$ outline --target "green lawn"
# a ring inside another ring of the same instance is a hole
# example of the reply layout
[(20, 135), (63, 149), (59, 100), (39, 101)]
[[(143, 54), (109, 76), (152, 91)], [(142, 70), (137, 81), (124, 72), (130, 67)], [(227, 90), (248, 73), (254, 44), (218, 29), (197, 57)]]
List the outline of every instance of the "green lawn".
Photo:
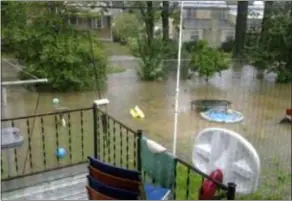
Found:
[(124, 46), (119, 44), (120, 43), (110, 42), (101, 42), (105, 50), (107, 56), (120, 55), (132, 55), (129, 48), (125, 45)]
[(109, 74), (120, 73), (126, 71), (126, 68), (122, 67), (123, 66), (113, 65), (109, 65), (107, 68), (107, 73)]

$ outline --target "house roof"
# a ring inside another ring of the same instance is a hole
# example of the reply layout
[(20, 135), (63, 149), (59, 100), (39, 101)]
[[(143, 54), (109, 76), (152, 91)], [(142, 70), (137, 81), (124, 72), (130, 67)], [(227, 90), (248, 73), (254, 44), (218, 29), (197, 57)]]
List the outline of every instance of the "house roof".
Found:
[[(183, 3), (184, 8), (190, 8), (194, 7), (199, 8), (227, 8), (227, 5), (225, 1), (184, 1), (184, 5)], [(179, 6), (181, 3), (182, 2), (179, 2)]]

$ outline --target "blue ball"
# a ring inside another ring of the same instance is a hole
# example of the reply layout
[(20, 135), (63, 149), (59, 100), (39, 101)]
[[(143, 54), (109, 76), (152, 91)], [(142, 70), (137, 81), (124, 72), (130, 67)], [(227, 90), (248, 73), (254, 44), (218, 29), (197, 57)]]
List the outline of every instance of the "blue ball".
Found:
[(57, 148), (56, 152), (56, 156), (61, 159), (62, 158), (64, 158), (66, 154), (66, 150), (64, 148), (60, 147), (61, 148)]

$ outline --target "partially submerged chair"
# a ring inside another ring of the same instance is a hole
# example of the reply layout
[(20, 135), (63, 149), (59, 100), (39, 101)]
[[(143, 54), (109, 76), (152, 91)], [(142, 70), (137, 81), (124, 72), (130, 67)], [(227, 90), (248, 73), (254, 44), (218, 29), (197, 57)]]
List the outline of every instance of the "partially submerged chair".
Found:
[[(125, 198), (133, 200), (134, 199), (161, 200), (166, 199), (170, 191), (169, 189), (154, 185), (150, 184), (143, 184), (141, 177), (141, 173), (139, 171), (131, 170), (126, 169), (113, 166), (109, 164), (104, 163), (96, 159), (88, 157), (89, 161), (89, 172), (90, 176), (88, 176), (89, 184), (87, 188), (89, 199), (97, 198), (101, 198), (100, 193), (103, 196), (116, 199), (125, 199)], [(92, 196), (94, 195), (99, 193), (99, 196)], [(117, 189), (122, 190), (117, 192)]]
[(284, 118), (280, 121), (280, 124), (285, 123), (292, 123), (292, 109), (286, 109), (286, 113)]

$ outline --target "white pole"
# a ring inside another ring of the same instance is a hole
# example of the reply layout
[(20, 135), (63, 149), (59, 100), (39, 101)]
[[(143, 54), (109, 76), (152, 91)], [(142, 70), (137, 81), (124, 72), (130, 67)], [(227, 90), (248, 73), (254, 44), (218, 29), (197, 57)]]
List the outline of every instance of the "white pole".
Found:
[(25, 80), (11, 81), (1, 82), (2, 87), (3, 86), (18, 85), (30, 84), (41, 83), (48, 82), (48, 79), (34, 79), (32, 80)]
[(179, 34), (178, 54), (177, 73), (176, 91), (175, 100), (175, 107), (174, 120), (174, 124), (173, 143), (173, 155), (176, 155), (176, 147), (178, 124), (178, 116), (179, 110), (178, 112), (179, 96), (180, 78), (181, 59), (181, 50), (182, 42), (183, 16), (183, 5), (184, 1), (181, 1), (180, 13), (180, 17)]
[[(2, 97), (2, 118), (7, 118), (8, 113), (7, 96), (7, 92), (5, 87), (1, 87)], [(5, 156), (7, 164), (7, 170), (8, 176), (11, 176), (12, 158), (13, 157), (12, 153), (10, 149), (7, 149), (5, 153)], [(1, 122), (2, 126), (1, 124), (2, 129), (4, 127), (9, 127), (9, 126), (8, 122)]]

